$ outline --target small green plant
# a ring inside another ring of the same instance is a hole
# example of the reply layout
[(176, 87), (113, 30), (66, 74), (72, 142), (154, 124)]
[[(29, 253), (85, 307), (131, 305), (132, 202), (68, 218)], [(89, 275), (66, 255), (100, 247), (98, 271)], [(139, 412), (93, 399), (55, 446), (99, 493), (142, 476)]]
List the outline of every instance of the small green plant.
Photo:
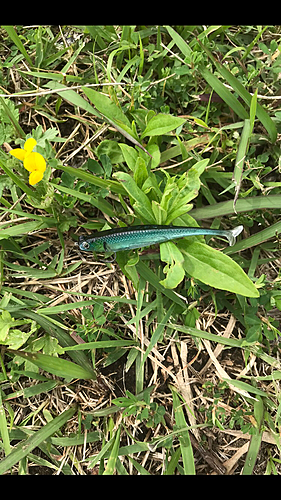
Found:
[(135, 416), (136, 420), (144, 423), (148, 427), (154, 427), (161, 423), (165, 424), (164, 418), (165, 410), (163, 406), (159, 405), (155, 402), (150, 402), (150, 393), (152, 388), (147, 389), (140, 395), (134, 396), (130, 391), (126, 390), (126, 396), (124, 397), (115, 398), (112, 403), (119, 407), (123, 407), (123, 414), (125, 418), (131, 415)]

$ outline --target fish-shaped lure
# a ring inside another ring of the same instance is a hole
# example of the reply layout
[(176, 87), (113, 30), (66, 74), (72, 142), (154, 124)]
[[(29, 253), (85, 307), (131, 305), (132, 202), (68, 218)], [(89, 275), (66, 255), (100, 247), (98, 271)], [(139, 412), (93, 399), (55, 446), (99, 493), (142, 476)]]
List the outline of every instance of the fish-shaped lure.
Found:
[(141, 225), (137, 226), (122, 227), (94, 233), (90, 235), (80, 235), (78, 244), (81, 251), (107, 252), (115, 252), (150, 246), (157, 243), (160, 243), (188, 236), (205, 235), (212, 235), (227, 238), (230, 246), (234, 245), (236, 238), (243, 230), (243, 226), (240, 225), (230, 230), (208, 229), (197, 227), (174, 226), (156, 225)]

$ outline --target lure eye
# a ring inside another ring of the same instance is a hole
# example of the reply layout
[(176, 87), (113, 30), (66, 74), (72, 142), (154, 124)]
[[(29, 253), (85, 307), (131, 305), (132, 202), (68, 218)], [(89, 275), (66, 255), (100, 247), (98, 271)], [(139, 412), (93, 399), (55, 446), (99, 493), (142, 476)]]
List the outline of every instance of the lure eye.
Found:
[(84, 241), (84, 243), (83, 241), (81, 245), (82, 249), (82, 250), (86, 250), (89, 249), (90, 245), (87, 241)]

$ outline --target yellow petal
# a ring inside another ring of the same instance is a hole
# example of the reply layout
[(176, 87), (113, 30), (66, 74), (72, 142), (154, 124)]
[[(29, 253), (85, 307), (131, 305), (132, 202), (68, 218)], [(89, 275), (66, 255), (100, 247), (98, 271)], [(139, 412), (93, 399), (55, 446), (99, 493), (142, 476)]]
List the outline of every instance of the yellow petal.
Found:
[(34, 185), (40, 181), (42, 180), (43, 176), (43, 172), (39, 171), (34, 171), (30, 173), (29, 180), (30, 185)]
[(28, 139), (27, 140), (24, 145), (24, 150), (29, 153), (33, 150), (37, 143), (36, 139), (30, 138)]
[(16, 158), (22, 161), (23, 161), (26, 155), (26, 151), (22, 149), (18, 148), (12, 150), (10, 150), (9, 153)]
[(27, 155), (24, 160), (24, 168), (30, 172), (32, 172), (36, 170), (41, 172), (43, 173), (46, 169), (46, 162), (44, 158), (41, 154), (36, 152), (32, 152)]

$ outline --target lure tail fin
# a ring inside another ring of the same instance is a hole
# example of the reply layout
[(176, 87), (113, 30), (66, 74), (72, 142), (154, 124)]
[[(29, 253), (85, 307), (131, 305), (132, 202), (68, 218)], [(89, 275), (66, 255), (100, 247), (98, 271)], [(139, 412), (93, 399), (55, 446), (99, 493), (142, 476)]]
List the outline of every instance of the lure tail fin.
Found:
[(225, 235), (228, 240), (230, 246), (232, 246), (234, 245), (236, 241), (236, 237), (241, 233), (243, 229), (243, 225), (240, 225), (230, 230), (225, 231)]

